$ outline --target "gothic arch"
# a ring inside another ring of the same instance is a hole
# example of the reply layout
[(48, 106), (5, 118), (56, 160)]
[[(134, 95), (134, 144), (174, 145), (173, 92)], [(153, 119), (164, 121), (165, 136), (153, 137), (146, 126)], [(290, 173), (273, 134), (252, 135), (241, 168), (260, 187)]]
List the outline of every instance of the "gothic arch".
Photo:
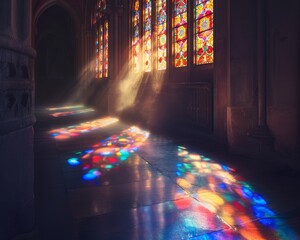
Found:
[(35, 40), (35, 48), (37, 51), (37, 56), (35, 72), (36, 80), (36, 100), (37, 104), (51, 104), (58, 101), (61, 102), (65, 100), (66, 102), (65, 96), (71, 96), (73, 87), (77, 84), (78, 69), (80, 56), (79, 42), (78, 33), (74, 19), (68, 10), (60, 4), (51, 3), (55, 4), (50, 4), (41, 11), (39, 16), (34, 23), (36, 25)]
[[(58, 0), (47, 0), (36, 6), (33, 13), (33, 29), (36, 29), (39, 18), (45, 11), (52, 7), (56, 5), (67, 11), (73, 20), (75, 29), (75, 33), (76, 37), (79, 35), (80, 29), (80, 21), (79, 16), (71, 5), (64, 1)], [(35, 38), (33, 35), (33, 45), (35, 48)], [(34, 31), (33, 34), (35, 34)]]

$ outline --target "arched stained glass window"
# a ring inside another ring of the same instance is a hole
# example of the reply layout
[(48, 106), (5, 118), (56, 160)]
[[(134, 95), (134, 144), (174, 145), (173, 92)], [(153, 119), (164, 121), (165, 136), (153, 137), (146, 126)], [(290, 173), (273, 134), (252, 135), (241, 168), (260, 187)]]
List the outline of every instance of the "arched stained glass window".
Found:
[(195, 22), (194, 25), (195, 30), (194, 33), (194, 42), (195, 40), (194, 46), (195, 56), (194, 60), (196, 65), (204, 64), (213, 63), (214, 56), (213, 43), (213, 0), (195, 0), (194, 11), (194, 18)]
[(108, 28), (108, 21), (104, 13), (105, 13), (106, 7), (106, 1), (104, 0), (99, 0), (97, 3), (97, 8), (95, 16), (97, 18), (95, 22), (96, 28), (96, 63), (95, 69), (96, 71), (96, 78), (101, 78), (108, 77), (108, 63), (109, 59), (108, 48), (109, 35)]
[(157, 69), (159, 70), (163, 70), (167, 68), (167, 21), (166, 4), (166, 0), (157, 0), (156, 12), (157, 18)]
[(143, 18), (144, 34), (144, 71), (146, 72), (150, 72), (152, 67), (151, 60), (152, 62), (152, 23), (151, 19), (152, 15), (151, 13), (152, 9), (152, 4), (151, 0), (144, 0), (144, 9), (143, 13), (144, 19)]
[(133, 5), (132, 24), (132, 67), (134, 72), (138, 72), (140, 69), (140, 56), (141, 42), (140, 25), (141, 17), (139, 0), (135, 0)]
[(188, 62), (188, 33), (187, 24), (188, 20), (187, 11), (187, 0), (173, 0), (173, 35), (174, 49), (175, 63), (175, 67), (183, 67), (187, 66)]

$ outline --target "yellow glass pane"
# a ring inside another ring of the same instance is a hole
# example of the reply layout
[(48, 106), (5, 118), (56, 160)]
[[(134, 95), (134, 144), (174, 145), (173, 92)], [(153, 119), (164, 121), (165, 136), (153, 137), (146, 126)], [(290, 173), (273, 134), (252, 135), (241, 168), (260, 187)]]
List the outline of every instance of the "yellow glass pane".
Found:
[(214, 56), (213, 41), (213, 30), (210, 30), (199, 34), (197, 34), (196, 39), (196, 46), (195, 53), (196, 55), (195, 64), (199, 65), (202, 64), (212, 63), (213, 61)]
[(187, 66), (187, 59), (188, 61), (187, 52), (187, 40), (182, 40), (184, 41), (175, 42), (175, 67), (182, 67)]
[(176, 27), (187, 23), (187, 12), (183, 12), (185, 13), (175, 16), (174, 26)]

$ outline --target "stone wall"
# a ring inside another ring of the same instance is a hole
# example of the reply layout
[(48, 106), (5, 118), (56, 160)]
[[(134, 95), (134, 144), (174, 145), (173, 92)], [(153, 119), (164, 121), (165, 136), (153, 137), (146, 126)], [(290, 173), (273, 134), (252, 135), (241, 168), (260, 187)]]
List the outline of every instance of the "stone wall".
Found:
[(0, 2), (0, 178), (1, 182), (0, 227), (0, 239), (9, 239), (14, 236), (32, 230), (34, 226), (34, 200), (33, 181), (34, 177), (33, 170), (33, 126), (35, 119), (33, 111), (34, 107), (34, 79), (33, 68), (35, 52), (30, 46), (31, 44), (31, 0), (4, 0)]

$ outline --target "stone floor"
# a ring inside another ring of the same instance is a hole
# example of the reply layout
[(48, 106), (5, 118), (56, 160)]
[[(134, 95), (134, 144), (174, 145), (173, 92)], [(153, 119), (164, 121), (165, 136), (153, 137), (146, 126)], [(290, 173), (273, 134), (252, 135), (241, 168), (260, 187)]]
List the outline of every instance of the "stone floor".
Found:
[[(179, 138), (175, 139), (153, 134), (113, 119), (100, 116), (95, 112), (84, 112), (72, 115), (62, 116), (53, 117), (48, 113), (68, 111), (64, 109), (50, 110), (39, 109), (37, 113), (37, 123), (35, 127), (35, 189), (37, 216), (37, 239), (66, 240), (133, 239), (163, 239), (167, 240), (186, 239), (244, 239), (255, 240), (262, 239), (271, 240), (280, 239), (293, 240), (299, 239), (300, 219), (300, 177), (297, 171), (287, 170), (253, 160), (227, 154), (217, 149), (203, 149), (195, 142)], [(89, 121), (89, 124), (77, 125)], [(101, 119), (96, 122), (90, 122), (96, 119)]]

